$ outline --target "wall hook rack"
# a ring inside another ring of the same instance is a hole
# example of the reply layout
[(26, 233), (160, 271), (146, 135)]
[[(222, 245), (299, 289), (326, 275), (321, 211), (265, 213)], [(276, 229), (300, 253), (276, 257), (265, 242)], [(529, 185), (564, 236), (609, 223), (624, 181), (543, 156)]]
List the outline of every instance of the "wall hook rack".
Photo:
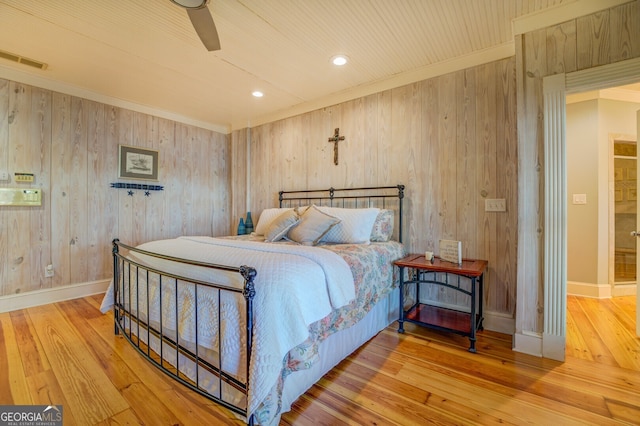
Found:
[(164, 189), (163, 186), (157, 185), (140, 184), (132, 183), (127, 183), (117, 182), (110, 184), (111, 188), (123, 189), (127, 189), (128, 195), (133, 197), (134, 193), (133, 189), (134, 190), (141, 190), (145, 191), (144, 196), (150, 196), (150, 191), (161, 191)]

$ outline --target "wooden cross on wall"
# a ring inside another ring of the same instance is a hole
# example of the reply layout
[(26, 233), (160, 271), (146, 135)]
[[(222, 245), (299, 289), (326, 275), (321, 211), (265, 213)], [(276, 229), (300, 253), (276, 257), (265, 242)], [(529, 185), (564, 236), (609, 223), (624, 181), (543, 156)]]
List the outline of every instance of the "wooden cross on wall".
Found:
[(328, 137), (328, 142), (333, 143), (334, 143), (334, 164), (338, 166), (338, 142), (346, 139), (345, 138), (345, 137), (339, 135), (339, 128), (336, 128), (334, 132), (334, 136), (329, 138)]

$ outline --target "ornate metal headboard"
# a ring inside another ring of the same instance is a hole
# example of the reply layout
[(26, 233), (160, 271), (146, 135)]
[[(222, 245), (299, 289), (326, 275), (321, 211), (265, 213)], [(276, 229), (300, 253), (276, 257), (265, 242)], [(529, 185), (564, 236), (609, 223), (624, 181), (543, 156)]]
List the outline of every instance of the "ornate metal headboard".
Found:
[(395, 186), (352, 188), (339, 189), (333, 188), (318, 190), (279, 191), (279, 203), (280, 207), (291, 207), (304, 206), (312, 204), (334, 207), (353, 208), (365, 208), (374, 207), (394, 210), (397, 224), (394, 235), (398, 242), (402, 242), (403, 230), (403, 202), (405, 185), (399, 184)]

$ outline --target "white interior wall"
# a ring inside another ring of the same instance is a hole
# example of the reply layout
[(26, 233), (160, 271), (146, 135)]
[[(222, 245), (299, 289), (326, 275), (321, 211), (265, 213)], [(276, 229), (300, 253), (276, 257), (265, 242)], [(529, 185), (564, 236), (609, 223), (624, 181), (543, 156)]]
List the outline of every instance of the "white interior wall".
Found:
[[(566, 127), (567, 143), (567, 191), (568, 195), (567, 206), (568, 221), (567, 226), (567, 277), (568, 281), (593, 284), (597, 283), (598, 224), (598, 201), (599, 197), (598, 186), (598, 100), (590, 100), (567, 105), (567, 123)], [(586, 204), (573, 204), (573, 194), (584, 194), (587, 200)]]
[[(640, 107), (640, 103), (606, 99), (597, 97), (567, 104), (567, 156), (568, 222), (567, 269), (568, 293), (596, 297), (607, 297), (610, 293), (608, 251), (610, 235), (609, 222), (609, 134), (636, 135), (636, 112)], [(573, 204), (573, 194), (587, 194), (587, 205)]]

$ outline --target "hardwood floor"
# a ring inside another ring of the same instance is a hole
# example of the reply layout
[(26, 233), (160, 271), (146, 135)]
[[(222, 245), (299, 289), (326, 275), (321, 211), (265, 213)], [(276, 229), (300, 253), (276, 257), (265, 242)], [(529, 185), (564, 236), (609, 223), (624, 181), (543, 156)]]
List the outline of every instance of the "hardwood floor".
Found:
[[(336, 425), (493, 424), (640, 424), (640, 339), (635, 336), (635, 295), (608, 300), (568, 297), (567, 361), (563, 363), (512, 352), (510, 336), (484, 331), (479, 336), (476, 355), (467, 352), (468, 340), (459, 336), (427, 330), (405, 323), (406, 334), (397, 334), (394, 323), (340, 364), (303, 395), (282, 419), (282, 425)], [(102, 315), (98, 309), (102, 296), (86, 298), (0, 314), (0, 405), (63, 404), (65, 425), (117, 425), (121, 424), (186, 425), (240, 424), (230, 413), (174, 382), (142, 359), (126, 340), (113, 334), (112, 314)]]

